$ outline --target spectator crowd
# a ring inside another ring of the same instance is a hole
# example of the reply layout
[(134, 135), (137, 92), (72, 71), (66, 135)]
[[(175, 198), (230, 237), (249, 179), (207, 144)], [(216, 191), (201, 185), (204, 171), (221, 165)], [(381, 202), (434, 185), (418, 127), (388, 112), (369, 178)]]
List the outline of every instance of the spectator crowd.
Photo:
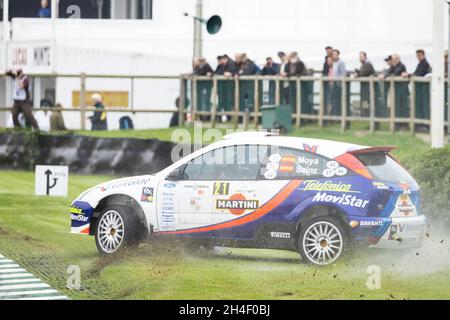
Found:
[[(342, 94), (342, 78), (347, 77), (361, 78), (366, 77), (375, 77), (380, 80), (386, 80), (391, 77), (424, 77), (430, 75), (432, 70), (423, 49), (417, 49), (416, 56), (418, 61), (417, 66), (413, 72), (409, 74), (398, 53), (391, 54), (385, 58), (386, 68), (378, 73), (370, 61), (367, 53), (362, 50), (359, 54), (360, 66), (354, 70), (348, 70), (339, 50), (327, 45), (321, 73), (324, 77), (324, 96), (325, 114), (337, 116), (341, 114)], [(281, 51), (277, 53), (276, 61), (271, 57), (266, 57), (264, 65), (259, 66), (245, 53), (236, 53), (233, 59), (226, 54), (217, 57), (217, 65), (215, 69), (203, 58), (195, 58), (193, 62), (193, 75), (202, 76), (210, 76), (217, 75), (231, 78), (250, 75), (273, 76), (280, 76), (281, 80), (280, 95), (280, 103), (290, 104), (295, 107), (297, 98), (295, 81), (288, 81), (290, 77), (312, 76), (315, 72), (306, 66), (296, 51), (288, 53)], [(409, 117), (409, 86), (408, 82), (399, 83), (395, 82), (396, 117)], [(218, 108), (227, 111), (232, 109), (234, 104), (234, 82), (229, 81), (228, 84), (218, 81)], [(376, 90), (376, 117), (387, 117), (388, 102), (386, 93), (391, 89), (389, 81), (377, 81)], [(417, 108), (416, 117), (425, 118), (429, 117), (429, 107), (425, 107), (429, 98), (429, 83), (416, 83), (416, 102)], [(240, 80), (240, 99), (239, 103), (240, 109), (252, 109), (254, 102), (254, 80)], [(199, 89), (198, 110), (210, 110), (211, 81), (199, 80), (198, 85)], [(361, 116), (368, 116), (370, 101), (370, 82), (361, 82), (360, 92)], [(268, 104), (275, 104), (275, 80), (269, 80), (268, 97)], [(311, 99), (312, 87), (308, 88), (308, 81), (302, 81), (302, 92), (301, 99)], [(302, 112), (309, 114), (312, 110), (312, 103), (302, 103)], [(445, 53), (445, 73), (447, 77), (448, 70), (447, 66), (448, 54)]]

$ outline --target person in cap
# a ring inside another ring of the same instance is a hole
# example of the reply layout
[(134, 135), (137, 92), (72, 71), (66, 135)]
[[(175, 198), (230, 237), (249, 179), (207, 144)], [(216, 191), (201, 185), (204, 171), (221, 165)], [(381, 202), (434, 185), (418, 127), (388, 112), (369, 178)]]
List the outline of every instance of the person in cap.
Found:
[(94, 93), (91, 97), (91, 98), (96, 109), (94, 112), (93, 116), (89, 117), (91, 121), (92, 125), (91, 129), (92, 131), (99, 130), (107, 130), (107, 120), (105, 108), (102, 102), (102, 96), (98, 93)]
[(14, 101), (13, 106), (11, 110), (13, 122), (15, 128), (21, 128), (19, 120), (19, 114), (22, 113), (25, 117), (26, 123), (31, 125), (35, 130), (39, 130), (38, 123), (33, 115), (32, 110), (29, 87), (29, 82), (28, 77), (24, 74), (22, 69), (18, 69), (14, 71), (12, 69), (5, 74), (9, 76), (14, 80), (13, 101)]

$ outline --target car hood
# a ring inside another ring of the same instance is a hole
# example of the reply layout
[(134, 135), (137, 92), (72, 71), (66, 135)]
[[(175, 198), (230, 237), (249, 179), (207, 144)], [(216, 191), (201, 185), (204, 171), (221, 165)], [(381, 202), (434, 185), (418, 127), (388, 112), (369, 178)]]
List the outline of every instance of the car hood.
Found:
[(76, 201), (87, 201), (98, 197), (102, 198), (110, 194), (117, 193), (121, 193), (131, 188), (150, 184), (154, 179), (154, 175), (143, 175), (139, 176), (136, 176), (116, 179), (101, 183), (87, 190), (82, 193), (77, 197)]

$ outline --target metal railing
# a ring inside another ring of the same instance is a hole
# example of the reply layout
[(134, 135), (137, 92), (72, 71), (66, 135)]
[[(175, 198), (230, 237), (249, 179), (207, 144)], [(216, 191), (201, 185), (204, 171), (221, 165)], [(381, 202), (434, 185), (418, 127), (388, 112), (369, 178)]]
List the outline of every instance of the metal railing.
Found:
[[(191, 97), (192, 105), (190, 109), (192, 121), (202, 118), (210, 119), (212, 128), (216, 125), (217, 117), (222, 115), (231, 116), (234, 128), (239, 125), (239, 117), (243, 119), (244, 127), (253, 126), (244, 120), (252, 118), (254, 128), (259, 128), (261, 115), (262, 97), (266, 94), (266, 100), (275, 105), (288, 104), (292, 106), (292, 119), (298, 129), (303, 123), (315, 121), (320, 129), (328, 122), (340, 122), (342, 132), (346, 130), (352, 121), (369, 121), (369, 131), (374, 132), (380, 123), (388, 123), (390, 132), (396, 131), (398, 127), (408, 127), (413, 134), (418, 126), (430, 126), (430, 98), (431, 78), (417, 77), (404, 78), (400, 77), (390, 77), (382, 80), (377, 77), (348, 77), (336, 79), (320, 76), (306, 76), (291, 78), (276, 76), (249, 76), (233, 77), (215, 76), (211, 77), (183, 75), (180, 90), (180, 105), (185, 107), (180, 109), (180, 122), (184, 119), (182, 113), (188, 106), (188, 97)], [(265, 92), (261, 91), (262, 84), (269, 82), (269, 90)]]

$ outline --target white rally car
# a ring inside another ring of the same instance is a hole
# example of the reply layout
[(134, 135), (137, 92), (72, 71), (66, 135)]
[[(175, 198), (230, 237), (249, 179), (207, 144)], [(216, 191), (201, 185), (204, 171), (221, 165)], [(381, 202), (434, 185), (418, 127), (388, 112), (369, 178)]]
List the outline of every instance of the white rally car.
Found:
[(272, 133), (249, 132), (227, 135), (223, 140), (196, 151), (156, 174), (119, 179), (100, 184), (82, 193), (71, 205), (71, 232), (95, 236), (97, 247), (102, 254), (112, 254), (124, 246), (155, 237), (183, 237), (220, 245), (262, 248), (275, 248), (299, 251), (304, 261), (322, 265), (334, 262), (355, 242), (371, 245), (395, 247), (416, 245), (420, 242), (425, 224), (425, 217), (420, 213), (419, 188), (414, 180), (389, 154), (393, 147), (368, 147), (331, 141), (278, 136)]

